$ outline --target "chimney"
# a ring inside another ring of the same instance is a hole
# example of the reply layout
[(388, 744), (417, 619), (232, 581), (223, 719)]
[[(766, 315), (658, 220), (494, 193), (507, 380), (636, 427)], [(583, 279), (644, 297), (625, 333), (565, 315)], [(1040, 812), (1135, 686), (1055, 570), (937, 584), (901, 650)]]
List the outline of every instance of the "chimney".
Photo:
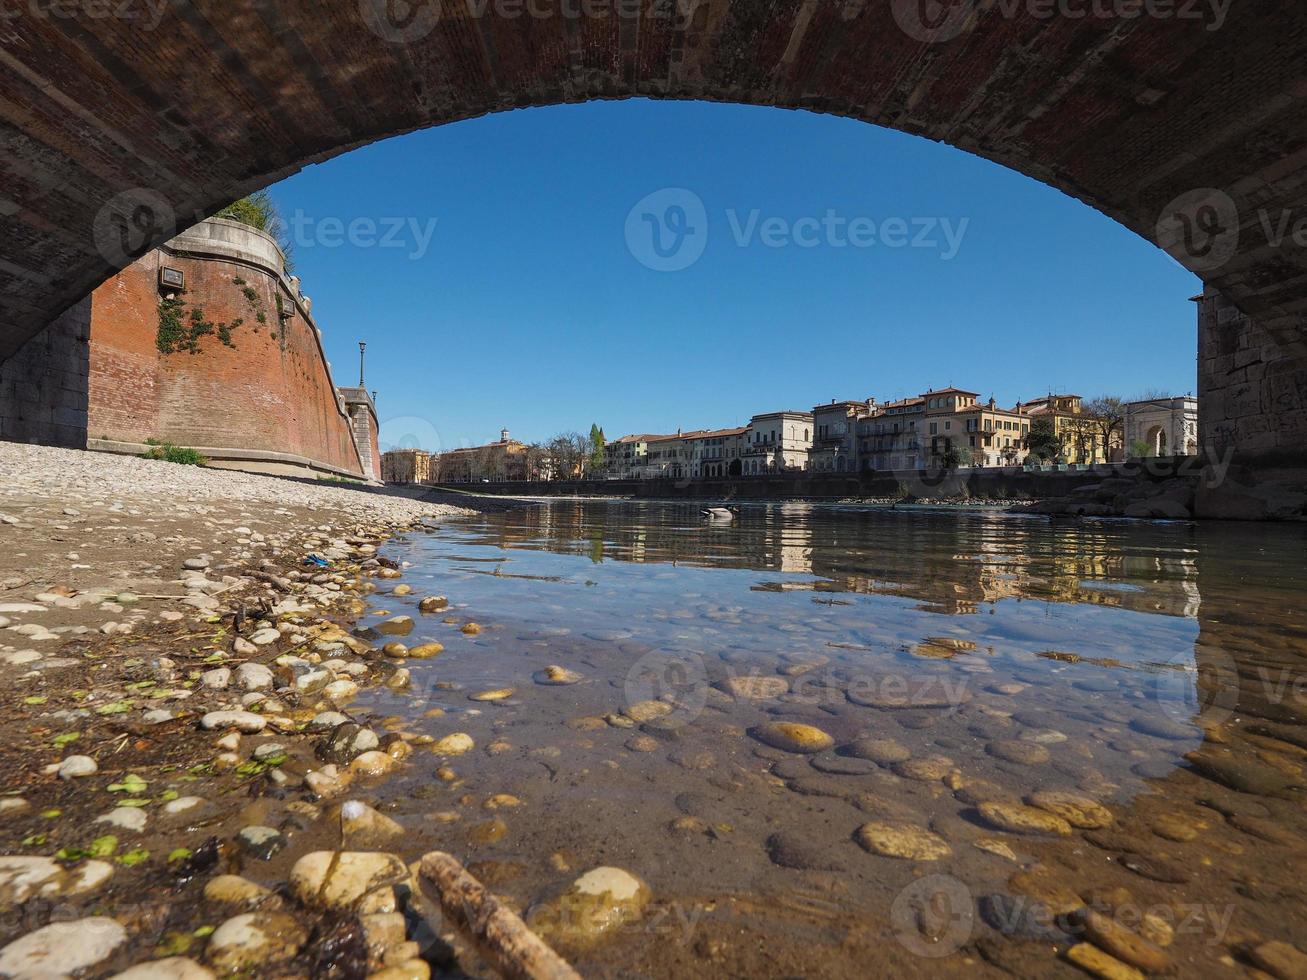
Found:
[(505, 428), (501, 430), (501, 443), (506, 444), (509, 442), (509, 430)]

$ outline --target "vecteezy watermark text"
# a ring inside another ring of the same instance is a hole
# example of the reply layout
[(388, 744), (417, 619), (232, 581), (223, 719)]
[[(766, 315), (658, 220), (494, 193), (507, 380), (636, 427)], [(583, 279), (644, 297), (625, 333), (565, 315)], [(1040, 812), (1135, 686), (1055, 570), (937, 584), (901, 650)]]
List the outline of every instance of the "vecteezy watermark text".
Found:
[[(794, 218), (765, 214), (758, 208), (742, 211), (734, 208), (723, 211), (724, 223), (736, 248), (862, 249), (918, 249), (936, 252), (943, 261), (950, 261), (958, 255), (970, 225), (970, 219), (939, 216), (893, 216), (878, 218), (867, 215), (848, 215), (831, 208), (820, 214)], [(626, 245), (634, 258), (649, 269), (662, 272), (682, 271), (697, 263), (706, 250), (712, 228), (707, 208), (698, 194), (684, 188), (664, 188), (639, 200), (628, 213), (625, 224)]]
[(359, 0), (359, 9), (366, 25), (382, 39), (395, 43), (410, 43), (423, 39), (447, 16), (457, 21), (490, 17), (503, 21), (530, 20), (590, 20), (621, 19), (631, 21), (662, 21), (674, 24), (688, 24), (704, 0)]
[(953, 40), (974, 29), (983, 17), (993, 17), (1011, 21), (1023, 17), (1039, 21), (1065, 20), (1074, 21), (1114, 21), (1159, 20), (1196, 23), (1209, 32), (1221, 30), (1234, 0), (984, 0), (891, 0), (891, 9), (895, 20), (903, 32), (914, 39), (928, 43), (942, 43)]
[(116, 20), (140, 25), (145, 31), (153, 31), (159, 26), (171, 0), (0, 0), (0, 22), (14, 21), (24, 17), (54, 21), (89, 20)]
[(280, 229), (296, 248), (338, 248), (348, 245), (354, 248), (408, 249), (408, 259), (419, 260), (426, 255), (434, 237), (439, 219), (434, 217), (423, 219), (415, 217), (356, 217), (347, 221), (338, 217), (317, 218), (297, 209), (285, 222), (284, 228)]

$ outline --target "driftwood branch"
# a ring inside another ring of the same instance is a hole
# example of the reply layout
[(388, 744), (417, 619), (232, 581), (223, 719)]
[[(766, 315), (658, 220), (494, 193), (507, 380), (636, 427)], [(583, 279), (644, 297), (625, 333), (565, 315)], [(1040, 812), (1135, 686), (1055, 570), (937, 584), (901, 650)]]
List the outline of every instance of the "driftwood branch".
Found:
[(420, 867), (421, 884), (427, 895), (440, 906), (446, 920), (507, 980), (580, 980), (580, 976), (515, 914), (498, 900), (453, 857), (445, 852), (430, 852), (423, 857)]

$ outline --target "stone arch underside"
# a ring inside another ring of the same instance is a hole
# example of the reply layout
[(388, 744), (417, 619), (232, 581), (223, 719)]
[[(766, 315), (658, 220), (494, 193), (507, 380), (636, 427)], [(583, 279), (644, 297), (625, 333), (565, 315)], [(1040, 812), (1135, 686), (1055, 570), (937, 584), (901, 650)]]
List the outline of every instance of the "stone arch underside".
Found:
[(955, 0), (956, 9), (972, 13), (932, 35), (913, 0), (417, 0), (409, 37), (385, 18), (386, 0), (192, 0), (164, 5), (128, 4), (135, 18), (18, 14), (0, 22), (0, 355), (2, 359), (131, 259), (116, 252), (155, 245), (229, 202), (311, 164), (385, 137), (505, 109), (637, 96), (734, 102), (834, 113), (941, 141), (1017, 170), (1082, 200), (1171, 252), (1276, 343), (1301, 354), (1307, 251), (1281, 220), (1307, 218), (1307, 4), (1269, 1), (1230, 5), (1223, 19), (1207, 5), (1176, 4), (1172, 17), (1041, 17), (1042, 5)]

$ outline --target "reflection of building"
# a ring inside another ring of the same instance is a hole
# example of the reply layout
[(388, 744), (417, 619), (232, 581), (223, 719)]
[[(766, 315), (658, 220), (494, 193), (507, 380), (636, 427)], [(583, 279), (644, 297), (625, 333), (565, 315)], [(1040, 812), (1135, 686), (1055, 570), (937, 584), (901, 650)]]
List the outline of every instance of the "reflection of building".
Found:
[(742, 470), (745, 475), (800, 471), (807, 470), (812, 443), (813, 414), (805, 412), (783, 411), (753, 416), (745, 434), (745, 446), (742, 452)]
[(383, 482), (390, 484), (422, 484), (430, 482), (432, 470), (432, 453), (417, 449), (403, 449), (389, 451), (382, 455), (381, 469)]
[(1127, 403), (1124, 407), (1123, 433), (1126, 450), (1131, 456), (1195, 455), (1197, 451), (1198, 403), (1195, 397), (1187, 395), (1181, 397), (1149, 399)]

